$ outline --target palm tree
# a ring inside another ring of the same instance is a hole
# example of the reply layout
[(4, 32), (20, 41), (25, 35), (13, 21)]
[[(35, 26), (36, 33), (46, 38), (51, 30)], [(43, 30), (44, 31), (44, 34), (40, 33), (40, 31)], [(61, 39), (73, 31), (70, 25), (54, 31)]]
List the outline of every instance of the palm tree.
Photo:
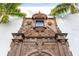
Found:
[(27, 15), (25, 13), (21, 13), (20, 9), (18, 9), (18, 6), (22, 5), (19, 3), (0, 3), (0, 19), (1, 17), (0, 23), (8, 23), (9, 21), (9, 16), (16, 16), (21, 17)]
[(62, 14), (72, 13), (70, 14), (78, 13), (79, 11), (79, 10), (76, 3), (62, 3), (58, 5), (53, 9), (51, 11), (51, 15), (56, 16), (58, 16)]

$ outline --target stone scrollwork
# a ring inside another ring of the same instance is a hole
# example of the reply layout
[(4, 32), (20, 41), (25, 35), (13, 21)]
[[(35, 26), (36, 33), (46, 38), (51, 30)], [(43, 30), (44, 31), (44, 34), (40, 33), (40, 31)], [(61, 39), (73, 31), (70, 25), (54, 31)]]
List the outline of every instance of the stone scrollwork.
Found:
[[(19, 33), (12, 33), (13, 37), (11, 45), (11, 48), (8, 54), (8, 56), (63, 56), (68, 55), (72, 52), (69, 52), (69, 48), (67, 47), (70, 47), (66, 44), (68, 44), (67, 42), (67, 38), (66, 40), (67, 33), (62, 33), (57, 26), (56, 19), (57, 18), (53, 18), (47, 17), (48, 16), (44, 14), (39, 12), (39, 13), (34, 14), (31, 18), (24, 18), (23, 23), (19, 31), (17, 32)], [(43, 24), (45, 25), (41, 26), (36, 26), (36, 21), (38, 25), (42, 23)]]

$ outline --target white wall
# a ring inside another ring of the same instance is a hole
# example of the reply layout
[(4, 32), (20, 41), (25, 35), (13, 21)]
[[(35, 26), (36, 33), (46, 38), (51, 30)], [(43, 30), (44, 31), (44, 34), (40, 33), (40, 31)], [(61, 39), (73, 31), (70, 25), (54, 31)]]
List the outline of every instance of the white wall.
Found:
[(17, 17), (10, 17), (10, 22), (7, 24), (0, 24), (0, 56), (6, 56), (9, 49), (10, 44), (12, 39), (12, 34), (10, 34), (15, 32), (16, 33), (19, 29), (21, 25), (22, 21), (22, 19)]
[[(76, 15), (69, 15), (63, 18), (64, 19), (59, 18), (61, 19), (57, 19), (59, 26), (59, 27), (62, 31), (63, 32), (67, 32), (68, 34), (67, 38), (68, 38), (69, 43), (71, 51), (72, 51), (73, 55), (77, 56), (78, 55), (79, 57), (79, 14), (74, 14)], [(61, 23), (58, 22), (60, 22), (61, 20)], [(58, 20), (59, 20), (60, 21), (58, 21)]]

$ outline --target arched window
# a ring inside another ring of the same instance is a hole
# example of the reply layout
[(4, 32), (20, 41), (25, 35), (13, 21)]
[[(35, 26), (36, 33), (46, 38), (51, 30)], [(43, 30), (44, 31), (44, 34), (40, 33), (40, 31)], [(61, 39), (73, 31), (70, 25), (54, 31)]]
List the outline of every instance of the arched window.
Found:
[(37, 21), (36, 19), (36, 25), (35, 23), (36, 27), (43, 27), (44, 25), (44, 21), (42, 19), (38, 19)]

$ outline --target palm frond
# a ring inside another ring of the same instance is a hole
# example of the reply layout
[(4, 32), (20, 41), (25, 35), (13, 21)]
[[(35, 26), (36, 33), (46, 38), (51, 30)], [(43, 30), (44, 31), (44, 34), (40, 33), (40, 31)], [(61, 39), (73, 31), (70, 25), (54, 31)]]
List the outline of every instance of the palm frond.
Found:
[(26, 15), (26, 14), (21, 12), (19, 8), (18, 10), (18, 6), (22, 5), (20, 4), (22, 3), (0, 3), (0, 17), (2, 18), (1, 21), (3, 23), (7, 23), (9, 20), (8, 21), (9, 17), (10, 16), (16, 16), (21, 17)]
[(71, 3), (63, 3), (58, 5), (53, 9), (51, 11), (51, 15), (56, 16), (60, 15), (61, 14), (68, 13), (70, 10), (70, 13), (77, 13), (79, 11), (77, 7), (76, 8), (75, 4)]
[(77, 13), (79, 12), (79, 9), (74, 6), (76, 5), (71, 5), (70, 8), (72, 14)]
[(4, 15), (1, 20), (1, 23), (8, 23), (9, 21), (9, 16), (8, 15)]
[(14, 10), (10, 12), (8, 12), (8, 15), (21, 17), (24, 16), (26, 16), (26, 14), (21, 12), (20, 9), (15, 9), (17, 10)]

